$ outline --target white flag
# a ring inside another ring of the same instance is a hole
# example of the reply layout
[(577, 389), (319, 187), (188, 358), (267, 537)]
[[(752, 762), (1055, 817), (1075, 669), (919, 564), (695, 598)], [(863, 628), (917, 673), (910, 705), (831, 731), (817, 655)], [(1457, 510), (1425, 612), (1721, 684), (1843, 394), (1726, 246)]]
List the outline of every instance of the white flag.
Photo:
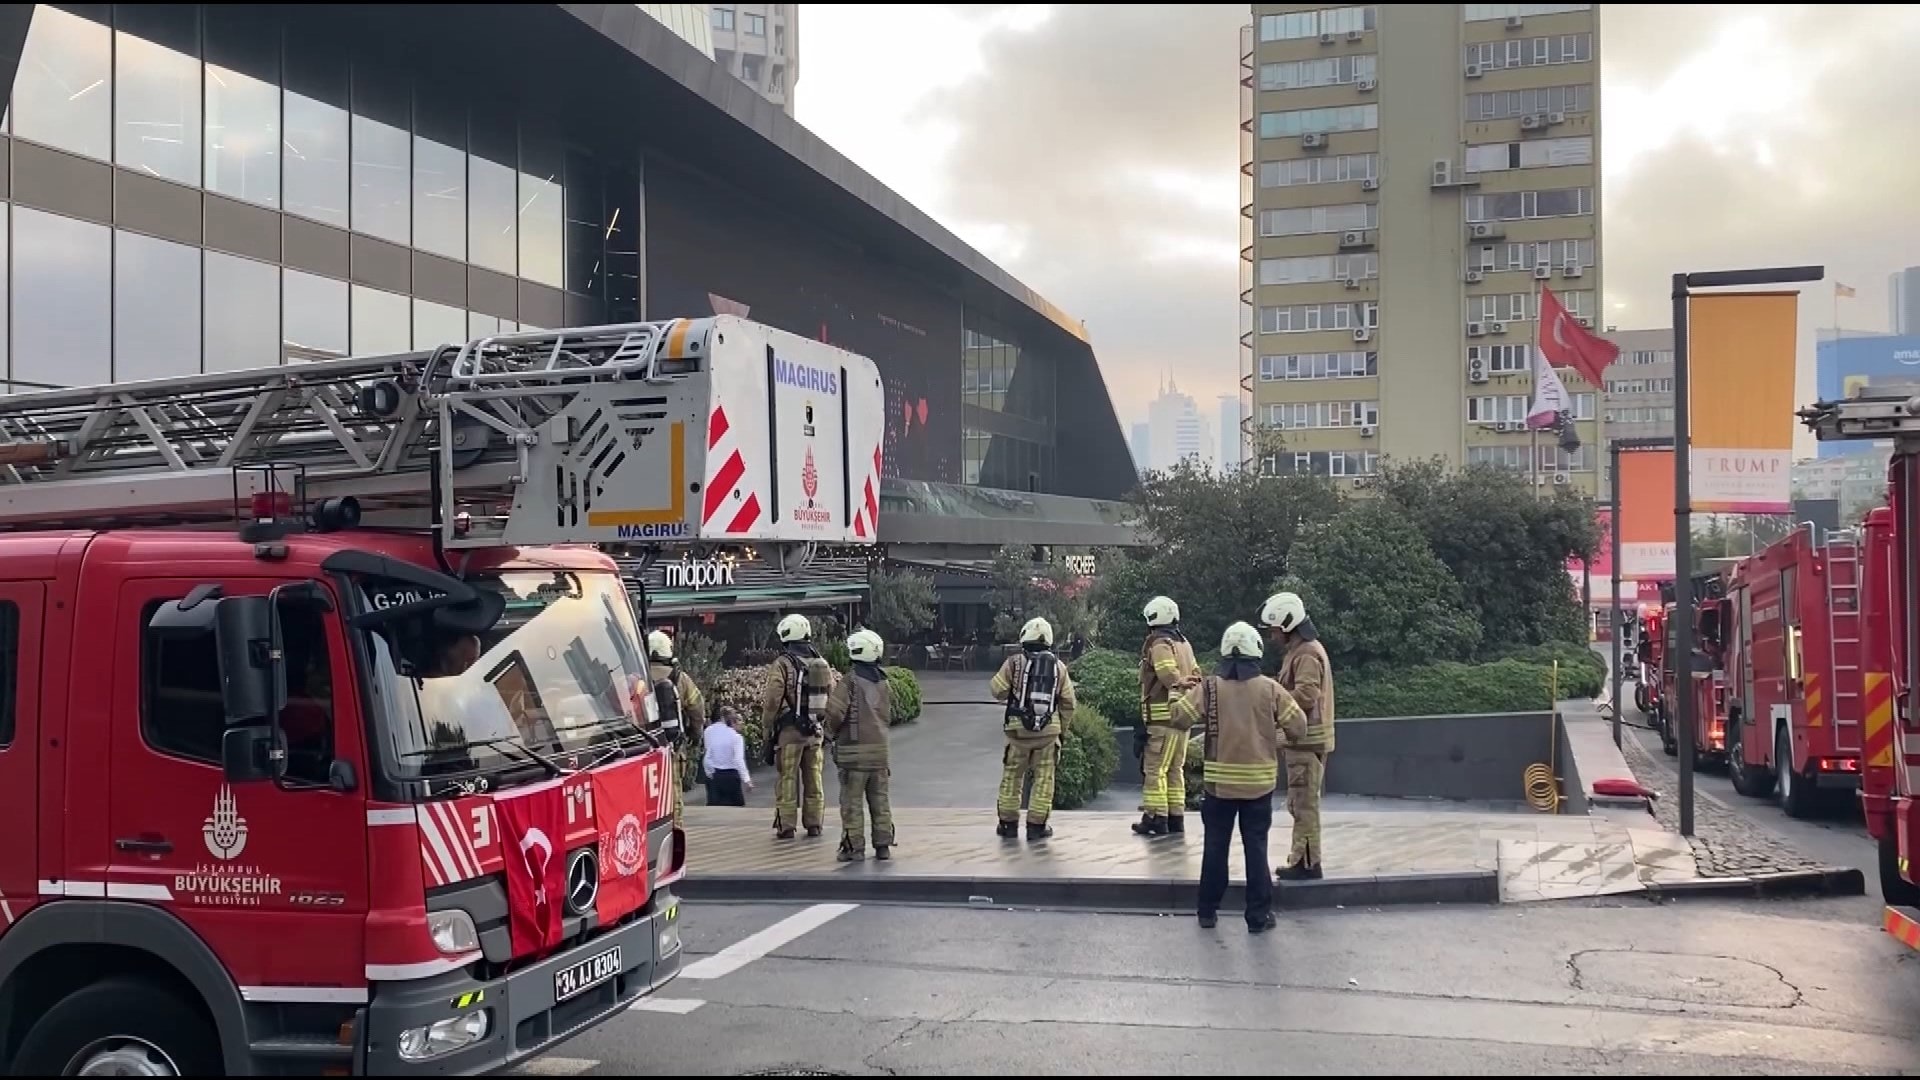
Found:
[(1533, 428), (1545, 428), (1554, 426), (1560, 413), (1571, 411), (1572, 405), (1570, 397), (1556, 372), (1548, 362), (1544, 352), (1534, 347), (1533, 373), (1535, 394), (1527, 419), (1528, 425)]

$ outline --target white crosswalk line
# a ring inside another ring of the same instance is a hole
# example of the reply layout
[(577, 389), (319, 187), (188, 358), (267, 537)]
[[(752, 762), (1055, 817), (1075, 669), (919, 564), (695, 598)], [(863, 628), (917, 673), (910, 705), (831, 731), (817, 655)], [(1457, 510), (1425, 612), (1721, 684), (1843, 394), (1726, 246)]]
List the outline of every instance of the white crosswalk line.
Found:
[(602, 1063), (598, 1060), (553, 1056), (539, 1056), (525, 1063), (515, 1071), (522, 1074), (537, 1076), (578, 1076), (598, 1066)]
[(649, 997), (641, 1000), (630, 1006), (629, 1011), (651, 1012), (686, 1015), (707, 1003), (702, 999)]
[(736, 971), (856, 908), (856, 904), (831, 903), (813, 905), (722, 950), (683, 969), (679, 977), (683, 979), (700, 980), (717, 979)]

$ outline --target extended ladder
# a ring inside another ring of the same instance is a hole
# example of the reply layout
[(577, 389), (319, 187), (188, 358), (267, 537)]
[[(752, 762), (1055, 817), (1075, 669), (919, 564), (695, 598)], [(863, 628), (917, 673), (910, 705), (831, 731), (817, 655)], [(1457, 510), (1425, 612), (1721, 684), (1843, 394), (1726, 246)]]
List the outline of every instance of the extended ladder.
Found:
[(1854, 530), (1826, 530), (1822, 547), (1825, 564), (1826, 605), (1829, 616), (1829, 669), (1831, 676), (1829, 711), (1834, 727), (1837, 750), (1860, 752), (1862, 745), (1864, 675), (1861, 666), (1861, 587), (1860, 544)]
[(303, 500), (349, 495), (359, 501), (367, 524), (438, 529), (448, 547), (606, 541), (613, 531), (587, 523), (596, 505), (664, 522), (662, 535), (697, 535), (698, 520), (682, 511), (688, 466), (703, 465), (704, 439), (684, 436), (687, 424), (705, 424), (705, 358), (711, 320), (677, 320), (493, 336), (425, 352), (354, 358), (0, 397), (0, 529), (162, 526), (233, 521), (260, 492), (285, 492)]

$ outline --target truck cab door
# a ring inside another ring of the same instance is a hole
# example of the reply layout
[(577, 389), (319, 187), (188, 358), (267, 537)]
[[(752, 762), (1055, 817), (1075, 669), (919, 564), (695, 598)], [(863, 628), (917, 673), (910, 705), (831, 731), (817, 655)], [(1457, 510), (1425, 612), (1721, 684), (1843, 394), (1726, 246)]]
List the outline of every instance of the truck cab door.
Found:
[[(283, 779), (228, 781), (221, 762), (226, 723), (214, 633), (158, 635), (148, 624), (161, 604), (181, 599), (204, 581), (191, 579), (137, 579), (123, 583), (113, 635), (117, 655), (109, 791), (109, 898), (148, 901), (170, 908), (206, 939), (247, 995), (290, 1002), (289, 993), (364, 986), (363, 927), (368, 905), (364, 739), (338, 603), (282, 602), (280, 615), (287, 669), (287, 702), (280, 719), (287, 742), (288, 773)], [(227, 596), (262, 595), (280, 581), (239, 578), (221, 583)], [(328, 787), (334, 761), (347, 763), (357, 782)]]
[(38, 750), (40, 743), (40, 656), (44, 586), (38, 582), (0, 582), (0, 822), (4, 822), (10, 839), (0, 857), (0, 933), (37, 901), (39, 880), (59, 875), (38, 872), (40, 785), (38, 781)]

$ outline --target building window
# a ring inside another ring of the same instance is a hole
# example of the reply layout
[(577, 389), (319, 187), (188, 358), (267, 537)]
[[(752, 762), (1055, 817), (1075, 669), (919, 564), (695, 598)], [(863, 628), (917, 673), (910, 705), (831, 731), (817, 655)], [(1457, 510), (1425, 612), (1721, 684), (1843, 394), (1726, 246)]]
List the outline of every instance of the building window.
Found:
[(1378, 277), (1378, 255), (1373, 253), (1362, 254), (1261, 259), (1259, 263), (1259, 285), (1277, 285), (1369, 279)]
[(1343, 34), (1347, 32), (1375, 29), (1376, 9), (1370, 6), (1333, 8), (1281, 14), (1262, 15), (1260, 19), (1260, 41), (1267, 42), (1315, 37), (1321, 34)]
[(1269, 403), (1265, 408), (1264, 422), (1267, 427), (1282, 430), (1341, 428), (1378, 425), (1378, 401), (1321, 401), (1317, 402)]
[(467, 340), (467, 314), (461, 309), (421, 299), (415, 297), (412, 302), (413, 310), (412, 337), (414, 350), (427, 350), (450, 344), (459, 345)]
[(114, 361), (111, 380), (120, 382), (195, 374), (202, 369), (201, 249), (120, 230), (115, 236), (113, 292), (114, 320)]
[(518, 330), (518, 324), (512, 320), (500, 318), (471, 311), (468, 315), (468, 334), (470, 339), (480, 339), (500, 334), (513, 333)]
[(1260, 214), (1260, 235), (1270, 237), (1339, 232), (1374, 228), (1378, 226), (1379, 208), (1377, 204), (1366, 203), (1262, 210)]
[(201, 147), (201, 64), (195, 57), (123, 31), (116, 35), (115, 111), (116, 115), (115, 161), (130, 170), (193, 186), (200, 185)]
[(281, 308), (279, 267), (210, 250), (205, 254), (205, 329), (204, 370), (208, 372), (234, 371), (278, 365), (282, 353), (279, 319)]
[(378, 355), (405, 352), (411, 348), (411, 323), (408, 297), (355, 284), (351, 292), (351, 354), (358, 356)]
[(206, 69), (205, 185), (208, 190), (275, 209), (280, 203), (281, 94), (277, 86), (245, 74), (209, 64)]
[(1475, 145), (1467, 147), (1463, 164), (1466, 172), (1473, 173), (1532, 168), (1591, 165), (1593, 160), (1591, 136), (1581, 136), (1518, 142)]
[(356, 113), (351, 117), (353, 197), (351, 207), (352, 227), (354, 231), (403, 245), (410, 243), (409, 204), (409, 137), (406, 130)]
[(1556, 112), (1585, 113), (1592, 109), (1592, 84), (1581, 84), (1467, 94), (1465, 115), (1469, 121), (1484, 121)]
[(414, 247), (461, 262), (467, 259), (467, 155), (463, 149), (415, 135), (413, 142)]
[(1467, 451), (1467, 461), (1469, 465), (1482, 465), (1516, 471), (1526, 470), (1528, 462), (1528, 448), (1524, 445), (1494, 445), (1492, 446), (1468, 446)]
[(1529, 66), (1541, 66), (1591, 61), (1592, 36), (1589, 32), (1570, 34), (1469, 44), (1465, 46), (1464, 60), (1467, 65), (1478, 65), (1484, 70)]
[(1463, 198), (1466, 220), (1470, 222), (1506, 221), (1567, 216), (1591, 215), (1595, 209), (1591, 187), (1569, 188), (1468, 195)]
[(1350, 330), (1363, 327), (1373, 328), (1378, 326), (1378, 304), (1374, 302), (1270, 306), (1259, 308), (1260, 333), (1294, 333), (1327, 330)]
[(13, 209), (13, 368), (14, 390), (87, 385), (111, 382), (111, 231), (105, 226), (63, 217), (16, 205)]
[(746, 54), (742, 58), (740, 78), (744, 81), (756, 86), (760, 84), (762, 58), (756, 55)]
[(1378, 177), (1378, 155), (1373, 153), (1360, 154), (1302, 158), (1280, 161), (1269, 161), (1260, 163), (1259, 181), (1261, 188), (1270, 188), (1352, 181)]
[(1265, 138), (1279, 138), (1310, 134), (1378, 129), (1378, 104), (1365, 104), (1262, 113), (1260, 117), (1260, 137)]
[(1308, 380), (1364, 378), (1377, 376), (1378, 353), (1353, 351), (1346, 352), (1269, 355), (1261, 357), (1259, 367), (1261, 381), (1304, 381)]
[(606, 216), (602, 171), (597, 161), (583, 153), (568, 153), (565, 177), (566, 249), (566, 291), (603, 299), (606, 292)]
[(343, 109), (289, 90), (284, 97), (286, 134), (285, 138), (284, 185), (285, 208), (288, 212), (347, 229), (350, 181), (348, 113)]
[(712, 25), (714, 29), (732, 31), (735, 25), (735, 12), (729, 8), (715, 7), (712, 11)]
[(290, 362), (348, 355), (349, 351), (349, 286), (345, 282), (288, 269), (283, 273), (283, 361)]
[(1347, 84), (1376, 77), (1377, 56), (1368, 54), (1262, 64), (1259, 70), (1259, 90), (1270, 91)]
[(470, 190), (469, 249), (471, 261), (476, 265), (508, 275), (516, 274), (518, 244), (517, 240), (516, 169), (477, 155), (470, 155)]
[(1559, 240), (1527, 243), (1513, 243), (1481, 245), (1469, 249), (1466, 269), (1487, 272), (1526, 270), (1542, 265), (1563, 269), (1570, 266), (1590, 267), (1594, 265), (1594, 240)]
[(556, 143), (528, 128), (522, 131), (522, 155), (518, 191), (519, 271), (520, 277), (556, 288), (564, 287), (562, 248), (564, 206), (562, 184), (564, 158)]
[(31, 8), (31, 18), (9, 104), (14, 133), (23, 139), (105, 161), (113, 155), (112, 33), (106, 26), (43, 3)]
[(1624, 354), (1628, 363), (1635, 365), (1649, 365), (1659, 363), (1671, 363), (1674, 357), (1672, 348), (1659, 350), (1634, 350)]
[(765, 16), (761, 14), (748, 13), (743, 16), (745, 34), (752, 36), (764, 37), (766, 32), (766, 23)]
[(1464, 21), (1470, 22), (1517, 17), (1528, 17), (1587, 11), (1592, 8), (1592, 4), (1468, 4), (1464, 6)]
[(1527, 373), (1531, 368), (1529, 360), (1529, 344), (1499, 344), (1495, 345), (1474, 345), (1468, 347), (1468, 362), (1478, 361), (1489, 375)]
[(1527, 395), (1471, 396), (1467, 402), (1467, 419), (1469, 423), (1503, 425), (1524, 424), (1530, 404)]
[(1530, 319), (1532, 310), (1532, 293), (1515, 293), (1513, 294), (1471, 296), (1467, 297), (1469, 322), (1510, 322)]

